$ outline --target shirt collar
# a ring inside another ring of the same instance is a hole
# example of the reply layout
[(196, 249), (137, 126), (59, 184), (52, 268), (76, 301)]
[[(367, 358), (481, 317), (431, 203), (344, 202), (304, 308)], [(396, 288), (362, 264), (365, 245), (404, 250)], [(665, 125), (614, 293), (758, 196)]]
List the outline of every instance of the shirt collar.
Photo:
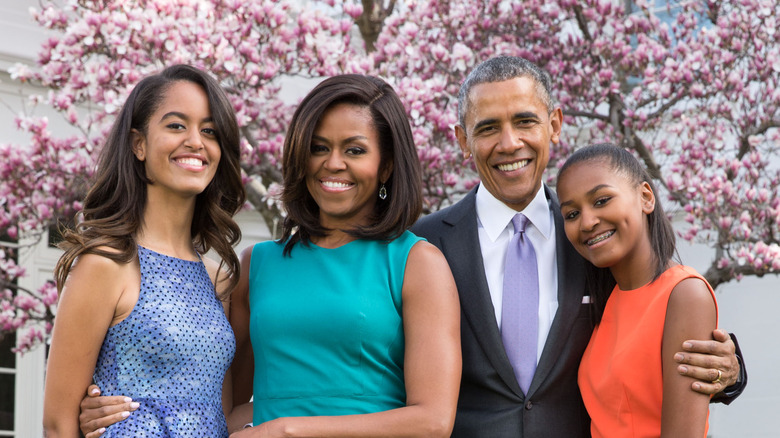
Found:
[[(518, 212), (497, 199), (486, 189), (481, 184), (476, 191), (476, 210), (479, 221), (491, 241), (495, 242), (507, 226), (511, 226), (511, 221), (514, 216)], [(534, 227), (543, 235), (545, 239), (549, 239), (553, 230), (552, 218), (542, 184), (535, 196), (526, 208), (521, 211), (529, 220)]]

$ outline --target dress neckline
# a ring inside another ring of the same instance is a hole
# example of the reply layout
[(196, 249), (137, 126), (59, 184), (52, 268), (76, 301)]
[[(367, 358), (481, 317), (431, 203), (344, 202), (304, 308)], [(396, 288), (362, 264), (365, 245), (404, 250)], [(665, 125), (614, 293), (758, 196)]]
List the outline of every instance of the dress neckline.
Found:
[(142, 249), (148, 252), (165, 257), (170, 259), (177, 260), (189, 263), (193, 263), (198, 264), (202, 263), (202, 259), (200, 254), (196, 250), (195, 252), (199, 260), (190, 260), (177, 257), (162, 253), (143, 246), (138, 243), (138, 248)]

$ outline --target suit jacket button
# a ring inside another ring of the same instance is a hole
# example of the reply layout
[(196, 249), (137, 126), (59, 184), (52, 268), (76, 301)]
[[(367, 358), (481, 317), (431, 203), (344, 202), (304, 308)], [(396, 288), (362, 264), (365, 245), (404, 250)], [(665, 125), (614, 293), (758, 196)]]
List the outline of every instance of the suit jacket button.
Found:
[(530, 400), (525, 403), (525, 409), (527, 410), (531, 410), (533, 406), (533, 404)]

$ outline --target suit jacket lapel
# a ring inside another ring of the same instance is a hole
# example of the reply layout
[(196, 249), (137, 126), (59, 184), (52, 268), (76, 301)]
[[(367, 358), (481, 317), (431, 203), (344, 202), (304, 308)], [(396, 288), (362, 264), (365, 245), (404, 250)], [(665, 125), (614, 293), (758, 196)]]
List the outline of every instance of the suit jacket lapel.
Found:
[(449, 262), (458, 286), (464, 322), (469, 325), (490, 362), (509, 388), (522, 397), (522, 392), (517, 381), (503, 345), (486, 279), (480, 246), (477, 224), (475, 188), (459, 202), (449, 209), (449, 213), (441, 219), (447, 231), (442, 234), (441, 247)]
[(565, 235), (563, 220), (559, 212), (560, 209), (556, 195), (545, 185), (545, 193), (548, 198), (548, 203), (553, 213), (556, 237), (556, 259), (558, 279), (558, 307), (532, 382), (529, 391), (529, 395), (533, 393), (544, 381), (561, 355), (567, 339), (576, 320), (582, 301), (584, 290), (584, 276), (583, 261), (573, 248)]

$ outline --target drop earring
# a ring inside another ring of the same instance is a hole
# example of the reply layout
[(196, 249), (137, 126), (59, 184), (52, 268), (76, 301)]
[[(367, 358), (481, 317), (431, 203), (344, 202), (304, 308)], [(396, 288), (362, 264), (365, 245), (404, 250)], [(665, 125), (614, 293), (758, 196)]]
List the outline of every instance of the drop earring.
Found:
[(384, 183), (382, 183), (379, 190), (379, 194), (378, 195), (381, 200), (385, 200), (387, 197), (387, 193), (386, 188)]

